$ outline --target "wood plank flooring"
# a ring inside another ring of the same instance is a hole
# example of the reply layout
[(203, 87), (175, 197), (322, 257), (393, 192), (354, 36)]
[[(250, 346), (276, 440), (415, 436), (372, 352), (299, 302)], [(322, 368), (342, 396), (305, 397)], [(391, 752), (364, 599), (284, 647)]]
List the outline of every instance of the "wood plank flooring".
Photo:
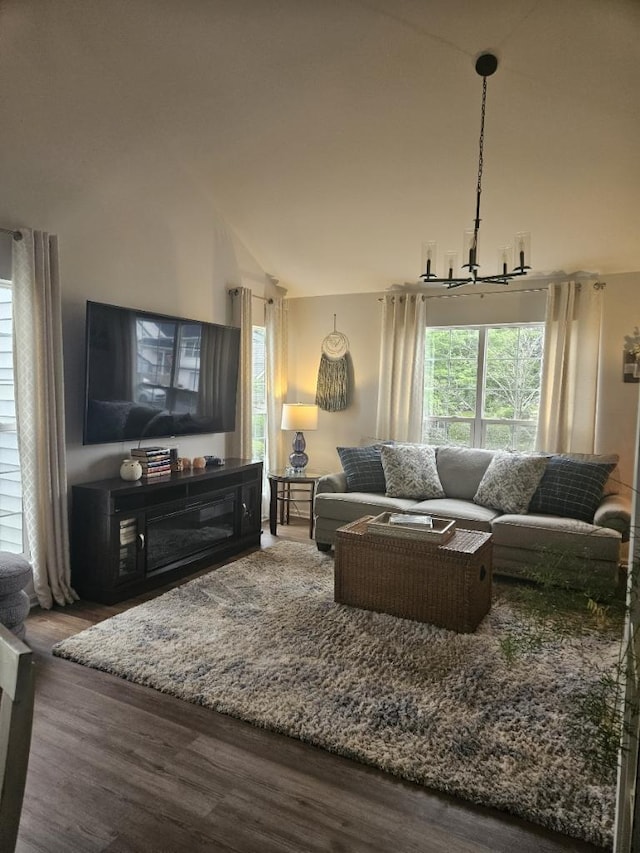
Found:
[[(153, 596), (148, 595), (110, 607), (83, 602), (49, 612), (37, 610), (27, 620), (27, 639), (36, 656), (36, 703), (31, 754), (17, 853), (217, 853), (353, 853), (399, 851), (406, 853), (548, 853), (598, 849), (490, 809), (484, 809), (401, 780), (361, 764), (108, 675), (52, 656), (50, 650), (55, 642)], [(278, 538), (263, 533), (264, 548), (283, 538), (307, 539), (308, 521), (292, 519), (292, 525), (278, 528)]]

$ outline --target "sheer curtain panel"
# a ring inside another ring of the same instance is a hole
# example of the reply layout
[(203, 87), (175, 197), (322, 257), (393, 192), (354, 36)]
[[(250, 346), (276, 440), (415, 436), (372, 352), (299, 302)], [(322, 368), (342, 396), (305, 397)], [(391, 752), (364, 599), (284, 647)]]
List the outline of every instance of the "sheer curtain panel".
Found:
[(227, 437), (227, 456), (251, 459), (253, 454), (252, 449), (252, 292), (249, 288), (239, 287), (229, 291), (233, 302), (233, 323), (241, 328), (240, 355), (238, 396), (236, 410), (236, 430)]
[(22, 229), (22, 240), (13, 242), (14, 346), (18, 439), (22, 474), (24, 523), (30, 559), (33, 567), (35, 591), (40, 605), (48, 610), (54, 603), (64, 605), (78, 599), (70, 584), (64, 410), (61, 308), (57, 237), (43, 232)]
[(276, 297), (265, 305), (266, 390), (267, 410), (267, 454), (266, 465), (267, 471), (275, 471), (283, 467), (286, 459), (283, 434), (280, 428), (282, 412), (282, 405), (285, 400), (288, 386), (287, 372), (288, 342), (287, 328), (288, 318), (288, 307), (284, 298)]
[(379, 377), (379, 390), (376, 425), (376, 436), (381, 439), (394, 439), (400, 441), (420, 442), (422, 438), (422, 426), (424, 387), (424, 349), (426, 325), (426, 300), (422, 294), (386, 295), (383, 300)]
[(570, 281), (550, 285), (547, 298), (544, 351), (540, 407), (536, 441), (537, 449), (550, 452), (595, 453), (595, 446), (600, 350), (602, 327), (603, 284), (598, 282), (581, 282)]

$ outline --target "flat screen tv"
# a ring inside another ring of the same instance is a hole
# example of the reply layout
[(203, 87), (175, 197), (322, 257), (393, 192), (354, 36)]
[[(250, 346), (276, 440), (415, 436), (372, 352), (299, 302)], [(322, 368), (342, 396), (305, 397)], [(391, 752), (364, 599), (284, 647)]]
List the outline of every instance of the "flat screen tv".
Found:
[(198, 434), (226, 433), (234, 430), (240, 346), (240, 328), (232, 327), (88, 301), (86, 315), (86, 369), (83, 444), (95, 444)]

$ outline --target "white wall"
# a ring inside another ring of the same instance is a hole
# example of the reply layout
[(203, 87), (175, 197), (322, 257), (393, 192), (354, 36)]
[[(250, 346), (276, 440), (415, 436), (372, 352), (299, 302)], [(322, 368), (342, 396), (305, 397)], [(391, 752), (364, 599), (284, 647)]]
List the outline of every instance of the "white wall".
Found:
[(358, 445), (365, 438), (374, 435), (378, 382), (381, 305), (379, 301), (379, 293), (293, 299), (289, 300), (289, 367), (288, 402), (314, 402), (322, 340), (334, 329), (334, 314), (336, 314), (336, 329), (347, 336), (350, 345), (351, 377), (350, 406), (342, 412), (319, 412), (318, 431), (305, 434), (310, 470), (322, 472), (339, 470), (340, 466), (335, 447), (339, 445)]
[[(337, 328), (349, 337), (353, 372), (352, 402), (344, 412), (332, 413), (320, 411), (318, 431), (305, 436), (312, 469), (322, 471), (341, 470), (335, 446), (359, 444), (375, 434), (382, 306), (380, 300), (382, 293), (290, 299), (289, 376), (288, 401), (314, 402), (322, 339), (333, 329), (333, 314), (337, 316)], [(635, 460), (635, 429), (639, 384), (623, 383), (622, 378), (622, 349), (625, 335), (632, 334), (636, 324), (640, 324), (640, 272), (605, 276), (603, 335), (596, 447), (597, 452), (616, 452), (620, 454), (621, 480), (632, 483)], [(546, 285), (545, 281), (528, 280), (527, 284), (506, 288), (487, 288), (467, 296), (450, 294), (428, 301), (429, 322), (436, 325), (506, 322), (534, 322), (544, 320), (546, 292), (525, 292)]]
[[(117, 475), (120, 460), (129, 453), (130, 442), (89, 447), (82, 447), (85, 306), (88, 299), (222, 323), (231, 322), (231, 299), (226, 292), (230, 286), (244, 284), (260, 295), (268, 286), (267, 277), (223, 220), (201, 188), (168, 160), (160, 169), (157, 163), (144, 157), (121, 161), (120, 167), (62, 198), (58, 188), (36, 187), (37, 176), (24, 172), (22, 183), (12, 182), (0, 201), (0, 225), (25, 225), (58, 234), (62, 286), (68, 476), (69, 484)], [(224, 435), (179, 438), (173, 441), (183, 455), (224, 454)]]

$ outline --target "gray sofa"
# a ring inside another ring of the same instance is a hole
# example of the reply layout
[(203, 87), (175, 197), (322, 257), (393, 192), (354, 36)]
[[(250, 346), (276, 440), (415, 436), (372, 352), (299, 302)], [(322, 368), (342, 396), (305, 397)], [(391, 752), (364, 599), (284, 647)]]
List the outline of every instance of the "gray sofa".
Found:
[[(474, 502), (478, 488), (494, 455), (494, 451), (442, 446), (435, 449), (436, 468), (445, 496), (423, 500), (389, 496), (382, 492), (348, 491), (346, 474), (342, 472), (324, 476), (318, 482), (314, 506), (316, 543), (319, 550), (328, 550), (333, 546), (338, 528), (365, 515), (375, 516), (386, 511), (407, 511), (424, 513), (455, 520), (463, 528), (493, 533), (494, 573), (516, 577), (561, 579), (571, 587), (614, 588), (618, 583), (623, 544), (629, 539), (631, 502), (620, 494), (611, 494), (615, 489), (610, 479), (604, 487), (602, 498), (590, 521), (543, 513), (525, 512), (510, 514)], [(617, 457), (577, 456), (562, 455), (554, 458), (596, 463), (617, 461)]]

